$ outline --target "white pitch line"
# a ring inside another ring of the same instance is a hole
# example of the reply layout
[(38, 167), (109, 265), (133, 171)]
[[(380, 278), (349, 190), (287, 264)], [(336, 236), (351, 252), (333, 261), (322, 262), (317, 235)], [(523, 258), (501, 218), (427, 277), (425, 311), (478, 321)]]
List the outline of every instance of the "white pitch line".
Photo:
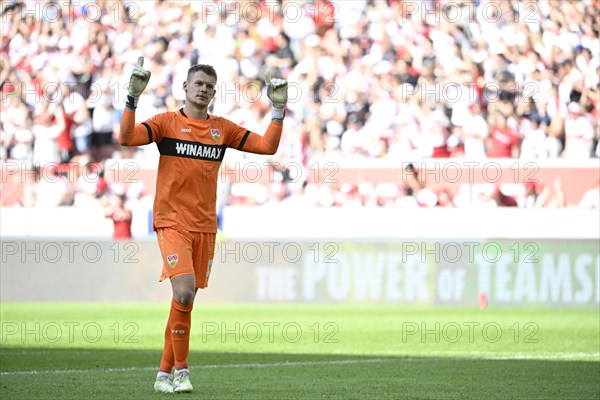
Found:
[(600, 361), (600, 353), (576, 352), (551, 352), (529, 353), (490, 352), (480, 351), (461, 352), (457, 351), (450, 351), (446, 352), (432, 352), (427, 354), (436, 355), (446, 355), (448, 356), (459, 355), (463, 356), (468, 355), (483, 357), (483, 359), (492, 360), (496, 359), (500, 360), (511, 359), (524, 359), (552, 361), (555, 360), (571, 360), (575, 359), (580, 360), (596, 359), (596, 361)]
[[(371, 363), (394, 362), (423, 362), (439, 360), (450, 360), (463, 361), (467, 360), (480, 361), (521, 360), (533, 360), (548, 361), (569, 360), (586, 358), (595, 361), (600, 361), (600, 353), (552, 353), (548, 352), (536, 354), (518, 353), (500, 353), (473, 351), (468, 352), (431, 352), (423, 355), (411, 354), (407, 357), (396, 354), (399, 358), (352, 359), (348, 360), (314, 361), (263, 363), (221, 364), (191, 366), (192, 369), (208, 369), (266, 367), (303, 366)], [(73, 370), (58, 370), (4, 371), (0, 372), (0, 376), (31, 375), (58, 374), (99, 372), (123, 372), (157, 370), (157, 367), (129, 367), (127, 368), (116, 368)], [(439, 357), (430, 357), (426, 355), (435, 355)], [(465, 357), (470, 355), (475, 357)]]
[(459, 359), (503, 360), (513, 359), (517, 360), (522, 359), (548, 361), (568, 360), (595, 361), (600, 361), (600, 353), (580, 352), (548, 352), (526, 353), (497, 352), (483, 351), (436, 351), (421, 353), (412, 353), (408, 354), (395, 351), (382, 352), (381, 355), (387, 356), (402, 357), (402, 356), (417, 357), (424, 359), (451, 357), (455, 359)]
[[(190, 366), (190, 369), (209, 369), (232, 368), (268, 367), (303, 366), (325, 365), (346, 364), (373, 363), (394, 361), (389, 359), (352, 359), (350, 360), (312, 361), (285, 362), (267, 363), (222, 364)], [(4, 371), (0, 372), (0, 376), (23, 375), (61, 374), (100, 372), (125, 372), (136, 371), (157, 370), (157, 366), (153, 367), (140, 367), (118, 368), (96, 369), (65, 370), (17, 371)]]

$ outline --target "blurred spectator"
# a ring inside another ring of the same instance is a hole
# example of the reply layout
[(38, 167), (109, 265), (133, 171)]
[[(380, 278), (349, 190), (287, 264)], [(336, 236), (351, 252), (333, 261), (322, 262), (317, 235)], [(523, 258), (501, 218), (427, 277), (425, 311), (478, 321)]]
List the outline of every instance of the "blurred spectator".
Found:
[(482, 192), (478, 193), (476, 199), (473, 200), (473, 206), (475, 207), (494, 208), (499, 206), (497, 199), (499, 190), (495, 188), (491, 193)]
[(70, 132), (74, 142), (76, 151), (81, 154), (89, 153), (90, 149), (92, 130), (92, 121), (86, 101), (82, 95), (76, 91), (70, 85), (66, 85), (66, 96), (62, 104), (67, 118), (71, 127)]
[(524, 118), (521, 122), (519, 136), (522, 137), (520, 152), (520, 158), (526, 160), (541, 158), (546, 158), (545, 149), (544, 150), (547, 135), (540, 123), (538, 119), (534, 118), (528, 119)]
[(594, 136), (594, 130), (592, 124), (586, 117), (582, 115), (582, 108), (577, 102), (571, 102), (568, 106), (568, 115), (565, 122), (565, 148), (563, 154), (563, 158), (578, 159), (585, 159), (590, 157), (592, 153), (592, 148)]
[[(406, 196), (414, 198), (414, 199), (419, 207), (435, 207), (438, 202), (438, 197), (436, 193), (427, 186), (424, 176), (420, 176), (419, 170), (411, 163), (405, 167), (403, 180), (406, 184)], [(407, 202), (411, 200), (403, 200)]]
[(558, 114), (552, 117), (550, 124), (547, 129), (547, 137), (544, 144), (544, 154), (547, 158), (551, 158), (555, 159), (559, 157), (562, 152), (564, 148), (564, 119)]
[(464, 152), (465, 158), (472, 159), (482, 159), (486, 157), (486, 152), (485, 143), (489, 135), (489, 130), (487, 122), (482, 114), (479, 104), (473, 103), (468, 106), (468, 112), (463, 121), (463, 124), (461, 128), (462, 136), (462, 141), (464, 145)]
[(75, 184), (74, 191), (75, 192), (73, 205), (77, 207), (86, 207), (88, 208), (93, 207), (100, 208), (101, 204), (98, 200), (98, 194), (97, 192), (98, 182), (100, 178), (97, 171), (97, 166), (88, 161), (82, 166), (80, 175)]
[(31, 121), (27, 119), (24, 124), (11, 131), (10, 133), (2, 129), (3, 134), (2, 141), (2, 153), (0, 159), (4, 161), (9, 158), (14, 160), (32, 162), (33, 156), (33, 150), (34, 138), (31, 125)]
[(290, 46), (290, 38), (283, 32), (279, 32), (274, 38), (273, 46), (271, 47), (274, 49), (270, 51), (271, 54), (267, 56), (265, 61), (268, 66), (278, 68), (283, 76), (287, 76), (287, 72), (296, 64), (293, 53)]
[(400, 185), (399, 188), (399, 195), (395, 202), (395, 207), (408, 208), (416, 208), (420, 206), (416, 199), (411, 188), (407, 185)]
[(33, 151), (33, 163), (40, 166), (43, 169), (50, 166), (59, 164), (61, 160), (59, 154), (57, 140), (60, 134), (65, 128), (65, 120), (63, 111), (60, 105), (56, 107), (56, 112), (53, 116), (49, 109), (43, 109), (38, 117), (34, 120), (34, 124), (32, 130), (35, 139)]
[(525, 199), (523, 205), (524, 208), (539, 208), (543, 207), (545, 203), (549, 196), (548, 189), (542, 185), (531, 180), (524, 182), (525, 192)]
[(561, 208), (566, 206), (566, 203), (564, 193), (562, 187), (561, 178), (556, 178), (553, 183), (554, 195), (549, 198), (543, 206), (546, 207), (552, 207)]
[(146, 237), (149, 235), (153, 234), (153, 207), (154, 197), (147, 193), (143, 182), (137, 181), (130, 185), (126, 192), (126, 200), (124, 206), (124, 208), (132, 211), (131, 232), (133, 237), (137, 238)]
[(1, 139), (2, 143), (0, 158), (2, 160), (12, 159), (32, 162), (33, 153), (32, 152), (34, 141), (32, 130), (32, 121), (29, 117), (29, 111), (27, 107), (18, 96), (12, 96), (2, 102), (2, 120), (0, 123), (2, 130), (2, 135)]
[(456, 207), (453, 201), (453, 197), (452, 194), (449, 189), (443, 189), (438, 191), (437, 196), (437, 207)]
[(437, 206), (438, 202), (438, 197), (436, 193), (432, 190), (424, 186), (417, 194), (416, 198), (418, 203), (420, 207), (427, 207), (429, 208)]
[(35, 190), (35, 206), (38, 207), (48, 208), (60, 206), (69, 206), (73, 204), (73, 190), (68, 178), (59, 172), (58, 167), (50, 164), (40, 168), (40, 174), (39, 181)]
[(500, 187), (496, 187), (495, 191), (491, 197), (492, 200), (495, 201), (496, 205), (500, 207), (517, 207), (518, 205), (516, 199), (511, 196), (504, 194)]
[(95, 101), (91, 105), (88, 101), (88, 105), (92, 110), (92, 130), (90, 142), (91, 157), (93, 162), (98, 162), (112, 157), (114, 146), (113, 133), (117, 124), (115, 120), (115, 110), (113, 106), (113, 100), (110, 92), (104, 82), (100, 83), (98, 89), (94, 97)]
[(406, 191), (409, 196), (416, 196), (420, 190), (424, 187), (424, 182), (420, 179), (419, 172), (417, 168), (413, 163), (409, 163), (404, 168), (402, 181), (406, 186)]
[(106, 205), (108, 201), (108, 198), (110, 194), (110, 187), (105, 177), (105, 167), (100, 167), (97, 173), (98, 177), (96, 184), (96, 196), (102, 205)]
[(537, 182), (531, 180), (524, 182), (525, 191), (524, 200), (522, 204), (523, 208), (558, 208), (565, 207), (565, 200), (560, 178), (556, 178), (553, 183), (551, 192), (549, 187), (541, 183)]
[(600, 209), (600, 180), (595, 187), (590, 189), (585, 192), (579, 202), (579, 208), (586, 209), (593, 209), (597, 210)]
[(35, 207), (37, 202), (37, 190), (41, 175), (39, 166), (34, 165), (32, 169), (34, 174), (29, 173), (24, 175), (23, 194), (19, 203), (19, 206), (24, 207)]
[(110, 203), (105, 210), (105, 217), (111, 219), (114, 225), (113, 238), (115, 240), (123, 240), (132, 238), (131, 230), (132, 218), (132, 212), (125, 207), (126, 194), (123, 188), (115, 186), (113, 195)]
[(491, 158), (518, 158), (519, 154), (520, 140), (515, 129), (509, 126), (506, 116), (499, 112), (491, 117), (493, 122), (490, 125), (490, 135), (486, 143), (487, 149), (487, 156)]

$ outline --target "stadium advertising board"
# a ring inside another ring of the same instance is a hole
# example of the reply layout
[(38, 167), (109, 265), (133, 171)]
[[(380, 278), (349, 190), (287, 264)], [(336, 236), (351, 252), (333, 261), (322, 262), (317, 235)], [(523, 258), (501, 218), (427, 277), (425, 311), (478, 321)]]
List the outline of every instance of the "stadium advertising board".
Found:
[[(598, 242), (593, 240), (560, 241), (556, 240), (486, 240), (436, 241), (427, 239), (423, 241), (381, 242), (277, 242), (273, 241), (251, 242), (227, 241), (217, 243), (209, 288), (199, 294), (202, 301), (214, 302), (293, 303), (381, 303), (411, 305), (477, 306), (483, 299), (486, 306), (581, 307), (597, 307), (600, 302), (600, 255)], [(5, 240), (2, 244), (2, 301), (37, 300), (68, 300), (129, 301), (163, 300), (169, 296), (167, 283), (157, 283), (160, 272), (160, 253), (152, 240), (136, 242), (16, 241)]]
[[(428, 305), (432, 304), (469, 306), (478, 304), (483, 296), (488, 306), (594, 306), (600, 303), (600, 259), (597, 241), (476, 241), (439, 241), (407, 241), (399, 243), (286, 243), (278, 249), (271, 242), (272, 252), (260, 255), (271, 249), (263, 243), (261, 250), (257, 243), (238, 243), (239, 250), (245, 258), (241, 263), (221, 263), (221, 258), (227, 260), (233, 244), (221, 243), (216, 262), (223, 265), (215, 275), (225, 276), (232, 265), (237, 265), (231, 275), (236, 275), (241, 282), (232, 290), (230, 285), (234, 276), (227, 277), (229, 288), (218, 288), (216, 292), (239, 294), (239, 300), (298, 302), (375, 302)], [(253, 294), (248, 290), (237, 291), (238, 287), (253, 288)], [(215, 286), (221, 282), (215, 277)], [(272, 262), (268, 262), (268, 256), (272, 256)]]

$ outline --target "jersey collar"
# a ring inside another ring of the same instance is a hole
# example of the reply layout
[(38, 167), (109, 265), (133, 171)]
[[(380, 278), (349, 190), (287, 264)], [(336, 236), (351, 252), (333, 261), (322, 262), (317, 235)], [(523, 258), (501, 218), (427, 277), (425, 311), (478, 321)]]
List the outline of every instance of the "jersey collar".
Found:
[[(189, 117), (185, 114), (183, 106), (179, 111), (181, 115), (185, 117), (186, 118), (187, 118)], [(207, 120), (212, 118), (212, 116), (211, 115), (207, 113)]]

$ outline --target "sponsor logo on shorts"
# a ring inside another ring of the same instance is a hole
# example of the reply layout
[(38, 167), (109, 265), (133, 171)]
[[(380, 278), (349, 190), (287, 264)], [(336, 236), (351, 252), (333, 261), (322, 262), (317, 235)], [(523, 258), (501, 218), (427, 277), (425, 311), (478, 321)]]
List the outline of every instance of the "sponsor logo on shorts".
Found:
[(220, 129), (216, 128), (211, 128), (210, 131), (211, 135), (216, 142), (218, 142), (220, 138), (221, 134), (221, 133)]
[(167, 261), (169, 265), (173, 268), (175, 268), (178, 262), (178, 253), (174, 253), (167, 256)]

